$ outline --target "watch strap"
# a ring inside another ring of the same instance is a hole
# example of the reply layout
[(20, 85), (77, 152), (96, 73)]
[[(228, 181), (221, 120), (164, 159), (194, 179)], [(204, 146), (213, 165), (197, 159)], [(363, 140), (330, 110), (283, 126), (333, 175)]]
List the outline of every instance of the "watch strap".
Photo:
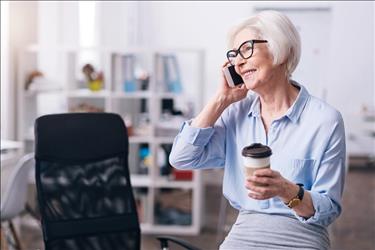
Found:
[(301, 202), (304, 196), (304, 193), (303, 184), (298, 183), (296, 184), (300, 187), (299, 188), (297, 195), (290, 200), (290, 201), (286, 203), (284, 204), (290, 208), (292, 208), (297, 205)]
[(301, 202), (304, 196), (304, 191), (303, 187), (304, 185), (300, 183), (297, 183), (298, 187), (299, 185), (299, 190), (297, 196), (299, 200), (300, 198)]

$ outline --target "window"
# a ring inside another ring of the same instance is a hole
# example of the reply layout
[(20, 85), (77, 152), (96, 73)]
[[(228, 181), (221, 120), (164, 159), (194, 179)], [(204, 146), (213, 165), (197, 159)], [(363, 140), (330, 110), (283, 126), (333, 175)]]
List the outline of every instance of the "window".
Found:
[(9, 113), (10, 109), (9, 90), (10, 77), (9, 76), (9, 63), (10, 65), (9, 56), (9, 1), (1, 1), (1, 138), (3, 139), (9, 137)]
[(98, 43), (98, 38), (97, 3), (93, 1), (79, 1), (79, 45), (82, 49), (77, 58), (78, 60), (78, 79), (82, 79), (81, 69), (85, 64), (89, 63), (93, 65), (95, 69), (99, 69), (99, 54), (97, 53)]
[(97, 44), (97, 34), (95, 27), (97, 27), (96, 22), (96, 3), (91, 1), (83, 1), (79, 2), (79, 42), (81, 47), (95, 47)]

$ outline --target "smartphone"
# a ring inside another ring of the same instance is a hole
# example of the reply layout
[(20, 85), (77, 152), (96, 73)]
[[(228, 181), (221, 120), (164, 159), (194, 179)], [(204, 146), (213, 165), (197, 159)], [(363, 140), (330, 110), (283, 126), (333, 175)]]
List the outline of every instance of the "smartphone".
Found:
[(223, 68), (224, 75), (230, 87), (234, 87), (243, 84), (244, 82), (242, 78), (235, 70), (234, 66), (232, 64), (231, 66)]

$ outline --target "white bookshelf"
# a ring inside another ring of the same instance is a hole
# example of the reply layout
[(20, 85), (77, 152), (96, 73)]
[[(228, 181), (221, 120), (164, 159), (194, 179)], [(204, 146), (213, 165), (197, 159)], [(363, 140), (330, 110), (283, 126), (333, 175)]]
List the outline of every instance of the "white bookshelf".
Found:
[[(123, 117), (128, 126), (130, 120), (134, 131), (140, 133), (129, 136), (129, 167), (131, 174), (131, 180), (135, 195), (139, 195), (142, 204), (141, 225), (142, 233), (158, 233), (194, 235), (199, 233), (202, 223), (201, 215), (202, 193), (202, 179), (200, 171), (194, 171), (191, 180), (175, 180), (172, 174), (163, 177), (160, 173), (160, 162), (166, 162), (168, 157), (161, 148), (162, 145), (172, 144), (178, 128), (171, 134), (166, 133), (173, 130), (171, 124), (176, 121), (168, 120), (163, 113), (161, 103), (163, 99), (174, 99), (175, 108), (184, 111), (184, 102), (189, 101), (186, 110), (193, 105), (195, 115), (202, 108), (203, 92), (203, 71), (204, 52), (198, 49), (150, 50), (135, 49), (126, 51), (105, 49), (97, 50), (91, 48), (97, 60), (95, 66), (104, 72), (104, 86), (102, 90), (93, 92), (79, 83), (80, 71), (82, 60), (81, 53), (88, 53), (89, 49), (75, 49), (57, 48), (57, 52), (62, 74), (56, 81), (64, 88), (57, 93), (62, 96), (63, 101), (60, 112), (68, 112), (71, 107), (86, 103), (90, 105), (97, 106), (105, 112), (117, 113)], [(21, 65), (18, 80), (19, 98), (18, 135), (19, 139), (29, 142), (31, 148), (33, 144), (33, 130), (34, 120), (43, 113), (39, 112), (37, 102), (42, 90), (34, 93), (27, 92), (23, 87), (26, 76), (30, 70), (38, 69), (38, 57), (42, 50), (36, 46), (31, 49), (27, 49), (21, 53), (20, 58)], [(180, 192), (189, 198), (191, 223), (183, 223), (163, 222), (157, 212), (158, 200), (175, 191)], [(156, 57), (161, 53), (175, 54), (180, 64), (181, 81), (183, 88), (183, 93), (171, 93), (161, 90), (156, 63)], [(135, 91), (128, 92), (124, 91), (120, 77), (115, 73), (122, 68), (115, 64), (120, 62), (122, 57), (130, 54), (136, 56), (137, 66), (149, 73), (149, 82), (146, 90), (141, 90), (138, 85)], [(138, 157), (141, 145), (147, 145), (149, 153), (148, 166), (144, 169), (145, 173), (134, 172), (140, 166)], [(142, 129), (137, 128), (142, 119), (150, 122)], [(140, 117), (140, 108), (143, 101), (147, 111)], [(158, 132), (163, 125), (167, 129), (162, 133)], [(162, 122), (162, 118), (167, 119)]]
[(70, 90), (66, 92), (66, 96), (69, 98), (106, 98), (111, 96), (111, 93), (107, 90), (102, 90), (94, 92), (88, 89), (79, 89), (75, 90)]

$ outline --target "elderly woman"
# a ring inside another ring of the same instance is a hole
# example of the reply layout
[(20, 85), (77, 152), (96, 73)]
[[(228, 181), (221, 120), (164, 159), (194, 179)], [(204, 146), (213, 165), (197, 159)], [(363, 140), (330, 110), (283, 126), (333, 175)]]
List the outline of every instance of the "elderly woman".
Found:
[[(229, 36), (229, 43), (231, 50), (227, 52), (228, 63), (233, 64), (237, 73), (243, 78), (244, 83), (240, 87), (230, 88), (224, 77), (216, 94), (193, 120), (184, 123), (180, 132), (175, 139), (170, 157), (171, 164), (177, 168), (188, 169), (224, 168), (223, 193), (233, 207), (239, 210), (238, 218), (220, 247), (221, 250), (250, 249), (329, 249), (330, 243), (326, 227), (340, 215), (345, 173), (345, 138), (343, 121), (339, 112), (323, 101), (309, 94), (305, 87), (291, 79), (291, 75), (295, 69), (300, 59), (300, 39), (297, 30), (286, 16), (275, 11), (264, 11), (244, 21), (233, 29)], [(253, 176), (246, 179), (242, 170), (241, 151), (243, 147), (253, 143), (262, 143), (272, 148), (271, 168), (256, 170)]]

